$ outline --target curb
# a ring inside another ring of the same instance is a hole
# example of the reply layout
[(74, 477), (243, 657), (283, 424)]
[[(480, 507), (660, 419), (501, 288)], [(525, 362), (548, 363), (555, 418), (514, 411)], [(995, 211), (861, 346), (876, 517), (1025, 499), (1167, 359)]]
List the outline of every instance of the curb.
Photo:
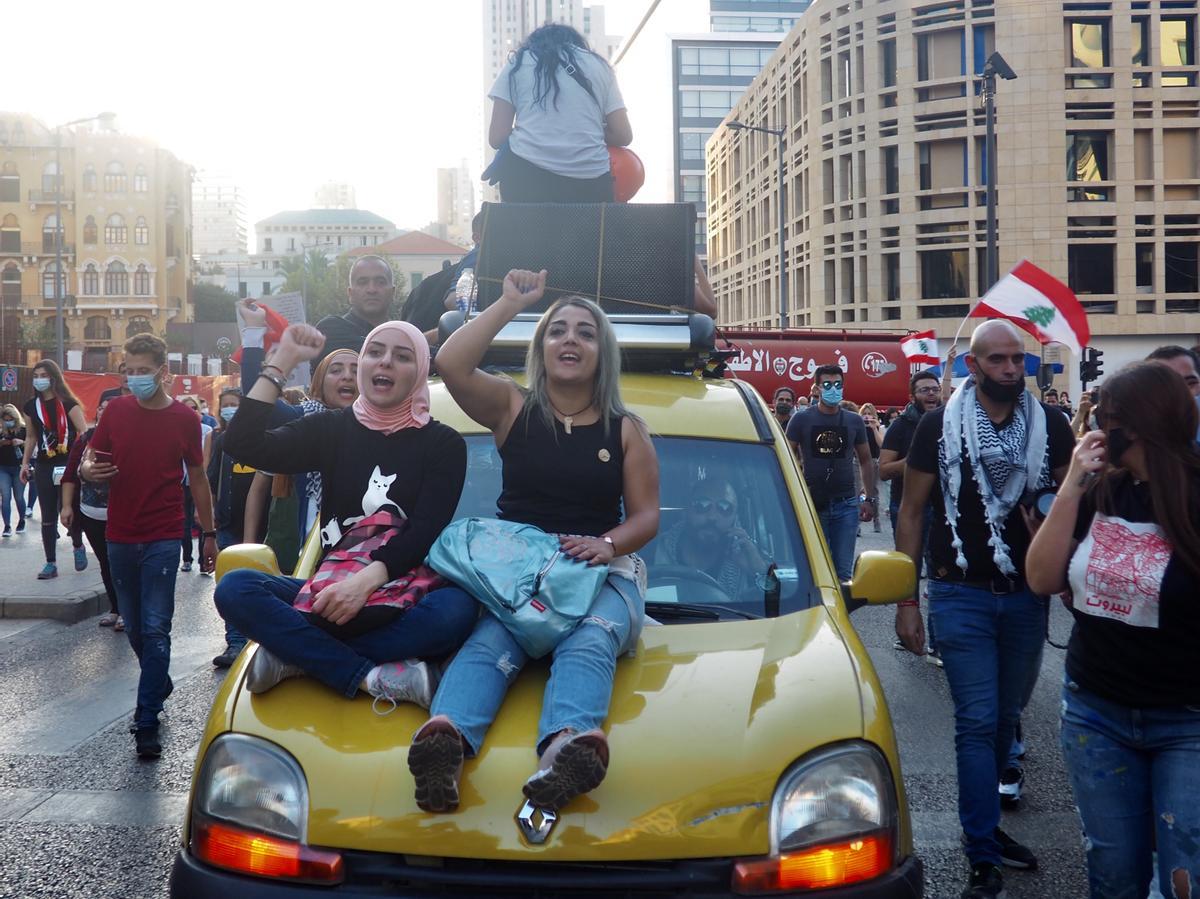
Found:
[(78, 591), (51, 599), (45, 597), (27, 596), (9, 596), (0, 598), (0, 618), (44, 618), (57, 620), (66, 623), (74, 623), (100, 614), (103, 608), (107, 608), (107, 595), (103, 587)]

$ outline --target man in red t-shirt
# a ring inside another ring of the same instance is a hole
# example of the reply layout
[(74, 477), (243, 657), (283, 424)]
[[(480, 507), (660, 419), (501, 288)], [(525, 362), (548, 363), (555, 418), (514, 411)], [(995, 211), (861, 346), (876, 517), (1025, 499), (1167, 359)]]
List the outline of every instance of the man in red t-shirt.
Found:
[(112, 399), (96, 429), (80, 470), (83, 479), (111, 484), (106, 531), (111, 573), (130, 643), (141, 666), (134, 726), (138, 757), (155, 758), (162, 754), (158, 736), (158, 715), (173, 686), (168, 674), (180, 523), (182, 519), (181, 462), (187, 467), (196, 513), (204, 531), (201, 571), (213, 571), (217, 552), (211, 492), (204, 469), (199, 431), (194, 412), (168, 395), (162, 384), (167, 372), (165, 343), (156, 336), (141, 333), (124, 343), (127, 383), (132, 395)]

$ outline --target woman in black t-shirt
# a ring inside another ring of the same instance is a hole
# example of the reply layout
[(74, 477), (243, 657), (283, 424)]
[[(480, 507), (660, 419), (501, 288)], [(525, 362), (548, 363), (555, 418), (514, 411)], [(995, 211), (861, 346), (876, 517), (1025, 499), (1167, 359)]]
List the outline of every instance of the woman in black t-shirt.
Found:
[[(56, 551), (57, 529), (60, 506), (60, 491), (56, 469), (64, 469), (70, 449), (76, 438), (86, 427), (82, 407), (68, 386), (58, 365), (50, 360), (43, 360), (33, 368), (33, 383), (36, 393), (24, 406), (29, 438), (25, 443), (21, 475), (22, 483), (35, 482), (40, 503), (42, 541), (46, 560), (45, 566), (38, 575), (38, 579), (57, 578)], [(76, 527), (70, 533), (74, 549), (74, 565), (78, 572), (87, 568), (87, 559), (80, 530)]]
[(1196, 665), (1196, 648), (1200, 643), (1200, 611), (1195, 585), (1200, 579), (1200, 455), (1193, 441), (1200, 413), (1181, 376), (1163, 364), (1150, 362), (1131, 365), (1107, 379), (1096, 418), (1103, 430), (1086, 433), (1075, 452), (1068, 475), (1026, 558), (1029, 587), (1040, 595), (1067, 591), (1075, 625), (1068, 648), (1062, 719), (1062, 747), (1088, 842), (1087, 854), (1092, 897), (1143, 896), (1151, 877), (1152, 854), (1156, 843), (1162, 892), (1184, 895), (1200, 870), (1200, 802), (1200, 672)]
[[(659, 515), (658, 468), (654, 448), (642, 423), (625, 409), (619, 394), (620, 350), (611, 326), (600, 307), (582, 297), (567, 297), (552, 304), (537, 324), (527, 355), (528, 390), (477, 368), (493, 338), (514, 316), (542, 299), (547, 272), (512, 271), (505, 278), (502, 297), (445, 342), (438, 354), (438, 370), (455, 401), (473, 419), (493, 432), (503, 465), (499, 517), (558, 534), (564, 552), (579, 562), (610, 565), (608, 578), (584, 618), (554, 648), (554, 661), (545, 690), (537, 744), (539, 767), (522, 788), (528, 799), (541, 808), (557, 809), (599, 785), (606, 773), (610, 752), (601, 726), (607, 716), (617, 656), (636, 645), (644, 613), (645, 567), (634, 554), (656, 535)], [(528, 656), (498, 618), (484, 615), (446, 673), (430, 710), (432, 717), (416, 734), (408, 756), (419, 807), (441, 813), (456, 808), (463, 759), (480, 751), (486, 732)]]

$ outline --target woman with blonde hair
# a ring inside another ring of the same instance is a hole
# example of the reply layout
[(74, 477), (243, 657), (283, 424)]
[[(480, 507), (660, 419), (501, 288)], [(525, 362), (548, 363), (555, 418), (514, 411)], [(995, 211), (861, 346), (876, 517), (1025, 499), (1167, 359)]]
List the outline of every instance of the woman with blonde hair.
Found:
[(10, 537), (12, 533), (10, 505), (14, 499), (18, 518), (16, 532), (23, 533), (25, 529), (25, 518), (26, 514), (23, 485), (20, 477), (26, 432), (25, 423), (20, 411), (15, 405), (10, 403), (0, 406), (0, 511), (3, 517), (3, 537)]
[[(469, 417), (492, 431), (502, 463), (502, 491), (498, 501), (499, 518), (557, 535), (563, 553), (580, 563), (609, 565), (608, 574), (586, 615), (552, 649), (554, 660), (545, 690), (536, 748), (540, 762), (522, 789), (526, 797), (542, 808), (556, 809), (602, 783), (609, 761), (609, 749), (602, 725), (607, 715), (618, 656), (636, 645), (644, 617), (645, 567), (635, 555), (657, 532), (659, 516), (658, 466), (655, 450), (643, 423), (626, 409), (619, 393), (620, 351), (611, 324), (598, 305), (581, 297), (560, 298), (541, 316), (530, 343), (526, 361), (527, 389), (478, 368), (494, 336), (514, 317), (543, 298), (547, 273), (513, 270), (505, 277), (502, 297), (448, 339), (438, 351), (438, 369), (452, 397)], [(430, 812), (447, 812), (457, 808), (463, 759), (479, 754), (488, 729), (529, 655), (495, 615), (484, 614), (446, 672), (430, 710), (432, 716), (414, 737), (408, 756), (418, 807)]]

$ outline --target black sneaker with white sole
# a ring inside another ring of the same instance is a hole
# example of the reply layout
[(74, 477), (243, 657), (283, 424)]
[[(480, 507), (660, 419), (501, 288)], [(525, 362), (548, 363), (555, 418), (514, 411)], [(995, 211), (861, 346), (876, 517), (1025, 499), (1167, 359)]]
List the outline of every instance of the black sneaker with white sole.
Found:
[(1037, 868), (1037, 858), (1029, 848), (1019, 843), (1000, 828), (996, 828), (993, 835), (1000, 845), (1001, 863), (1006, 866), (1016, 869), (1033, 870)]
[(1020, 804), (1024, 779), (1023, 769), (1015, 766), (1009, 766), (1003, 771), (1000, 777), (998, 789), (1001, 805), (1004, 808), (1012, 810), (1018, 808)]
[(961, 894), (961, 899), (1004, 899), (1005, 895), (1002, 872), (998, 866), (990, 863), (981, 863), (973, 866), (968, 884)]

